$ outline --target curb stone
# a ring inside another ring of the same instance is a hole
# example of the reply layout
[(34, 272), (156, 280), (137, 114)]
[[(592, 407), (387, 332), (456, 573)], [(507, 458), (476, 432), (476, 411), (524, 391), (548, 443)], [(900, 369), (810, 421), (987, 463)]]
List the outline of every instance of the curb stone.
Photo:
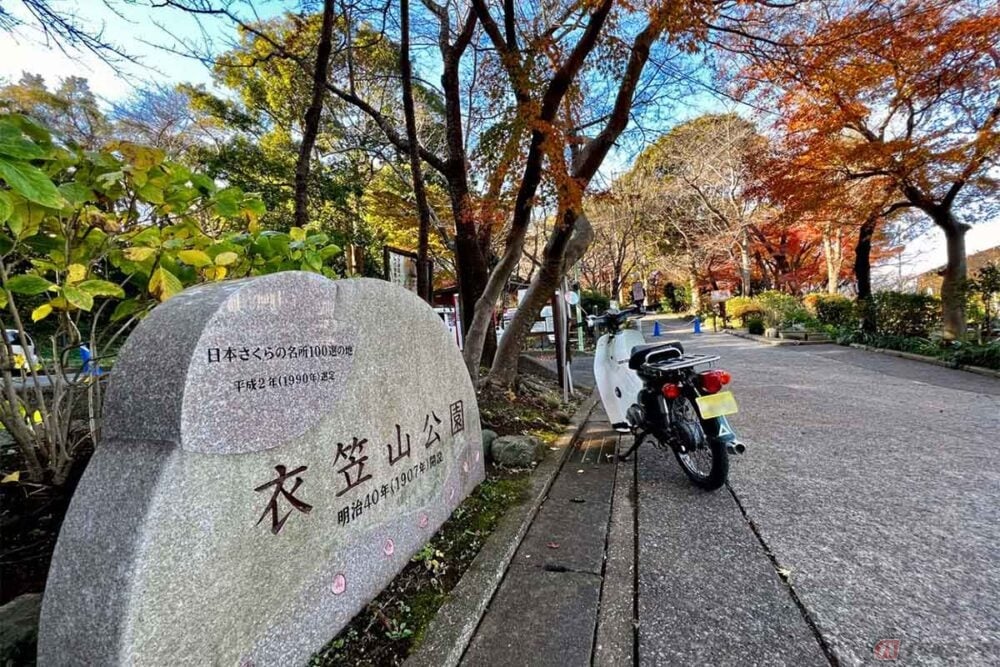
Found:
[(517, 549), (524, 538), (555, 477), (579, 436), (597, 402), (596, 390), (581, 404), (563, 433), (554, 445), (560, 450), (556, 456), (548, 457), (539, 464), (529, 481), (529, 501), (513, 508), (501, 519), (500, 523), (454, 588), (427, 628), (422, 642), (404, 663), (404, 667), (454, 667), (458, 665), (501, 581)]
[(964, 371), (988, 377), (991, 377), (1000, 379), (1000, 371), (995, 370), (982, 367), (956, 364), (944, 360), (917, 354), (883, 348), (878, 348), (856, 343), (851, 343), (850, 347), (866, 351), (894, 356), (906, 359)]
[(637, 619), (635, 614), (637, 553), (636, 515), (637, 507), (636, 471), (638, 458), (634, 453), (631, 460), (618, 462), (616, 469), (606, 545), (605, 563), (592, 658), (592, 667), (629, 667), (636, 663), (636, 639)]
[[(849, 347), (875, 353), (883, 354), (957, 370), (965, 371), (983, 376), (996, 378), (1000, 379), (1000, 371), (982, 367), (956, 364), (944, 360), (917, 354), (883, 348), (879, 348), (857, 343), (851, 343)], [(791, 345), (814, 345), (829, 344), (836, 345), (836, 341), (803, 341), (779, 339), (770, 339), (760, 336), (729, 330), (724, 333), (734, 336), (774, 346)]]
[(724, 330), (724, 333), (734, 336), (774, 346), (799, 345), (825, 345), (836, 344), (834, 340), (820, 341), (797, 340), (787, 339), (775, 339), (732, 330)]
[(542, 361), (528, 354), (520, 354), (518, 361), (518, 370), (521, 372), (527, 372), (553, 379), (558, 377), (557, 371), (553, 368), (551, 368)]

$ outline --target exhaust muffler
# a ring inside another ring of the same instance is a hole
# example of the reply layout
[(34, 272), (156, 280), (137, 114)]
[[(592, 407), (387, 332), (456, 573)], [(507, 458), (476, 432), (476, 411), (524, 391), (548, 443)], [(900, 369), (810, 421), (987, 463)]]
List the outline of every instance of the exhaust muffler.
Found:
[(737, 441), (727, 442), (727, 450), (729, 454), (741, 455), (746, 451), (746, 447), (744, 443)]

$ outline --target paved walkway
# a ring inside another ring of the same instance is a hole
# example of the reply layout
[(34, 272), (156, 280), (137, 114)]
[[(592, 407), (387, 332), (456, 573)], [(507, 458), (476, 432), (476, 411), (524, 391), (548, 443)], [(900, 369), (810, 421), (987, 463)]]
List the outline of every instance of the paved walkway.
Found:
[(614, 455), (619, 438), (611, 428), (601, 408), (597, 407), (573, 449), (567, 456), (545, 500), (518, 551), (463, 660), (464, 665), (567, 665), (590, 664), (603, 579), (605, 551), (615, 483)]
[(1000, 468), (995, 447), (1000, 430), (1000, 380), (838, 346), (772, 347), (721, 334), (695, 336), (674, 330), (689, 349), (718, 351), (732, 374), (741, 412), (732, 421), (749, 445), (748, 454), (733, 461), (729, 487), (711, 495), (693, 489), (671, 457), (646, 444), (629, 463), (617, 464), (607, 458), (618, 438), (597, 410), (561, 471), (467, 651), (465, 665), (783, 664), (871, 664), (875, 650), (897, 651), (900, 664), (1000, 664), (1000, 554)]

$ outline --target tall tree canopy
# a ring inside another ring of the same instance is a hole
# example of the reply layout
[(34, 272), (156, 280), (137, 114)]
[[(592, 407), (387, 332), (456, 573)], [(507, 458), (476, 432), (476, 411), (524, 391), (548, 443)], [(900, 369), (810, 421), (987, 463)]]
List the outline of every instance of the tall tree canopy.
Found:
[(974, 1), (906, 0), (873, 3), (856, 0), (837, 4), (837, 12), (831, 15), (824, 6), (809, 16), (811, 30), (803, 30), (801, 24), (785, 25), (771, 42), (733, 40), (747, 59), (744, 74), (759, 103), (773, 103), (779, 112), (775, 124), (795, 153), (808, 154), (811, 162), (851, 180), (879, 179), (891, 183), (901, 206), (911, 207), (924, 213), (943, 231), (949, 251), (942, 292), (946, 339), (964, 336), (965, 233), (983, 206), (996, 205), (996, 161), (1000, 140), (1000, 47), (1000, 7)]

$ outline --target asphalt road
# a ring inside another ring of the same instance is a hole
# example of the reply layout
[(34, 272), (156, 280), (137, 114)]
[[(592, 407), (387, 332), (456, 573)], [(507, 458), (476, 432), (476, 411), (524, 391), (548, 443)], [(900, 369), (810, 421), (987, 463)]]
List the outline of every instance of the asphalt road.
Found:
[(689, 349), (721, 353), (724, 367), (732, 372), (740, 413), (731, 420), (748, 445), (748, 453), (732, 463), (729, 488), (709, 495), (695, 490), (686, 481), (671, 455), (643, 446), (638, 461), (638, 653), (640, 664), (866, 664), (875, 662), (875, 649), (903, 664), (999, 664), (1000, 658), (1000, 380), (838, 346), (772, 347), (722, 334), (695, 336), (680, 335)]

